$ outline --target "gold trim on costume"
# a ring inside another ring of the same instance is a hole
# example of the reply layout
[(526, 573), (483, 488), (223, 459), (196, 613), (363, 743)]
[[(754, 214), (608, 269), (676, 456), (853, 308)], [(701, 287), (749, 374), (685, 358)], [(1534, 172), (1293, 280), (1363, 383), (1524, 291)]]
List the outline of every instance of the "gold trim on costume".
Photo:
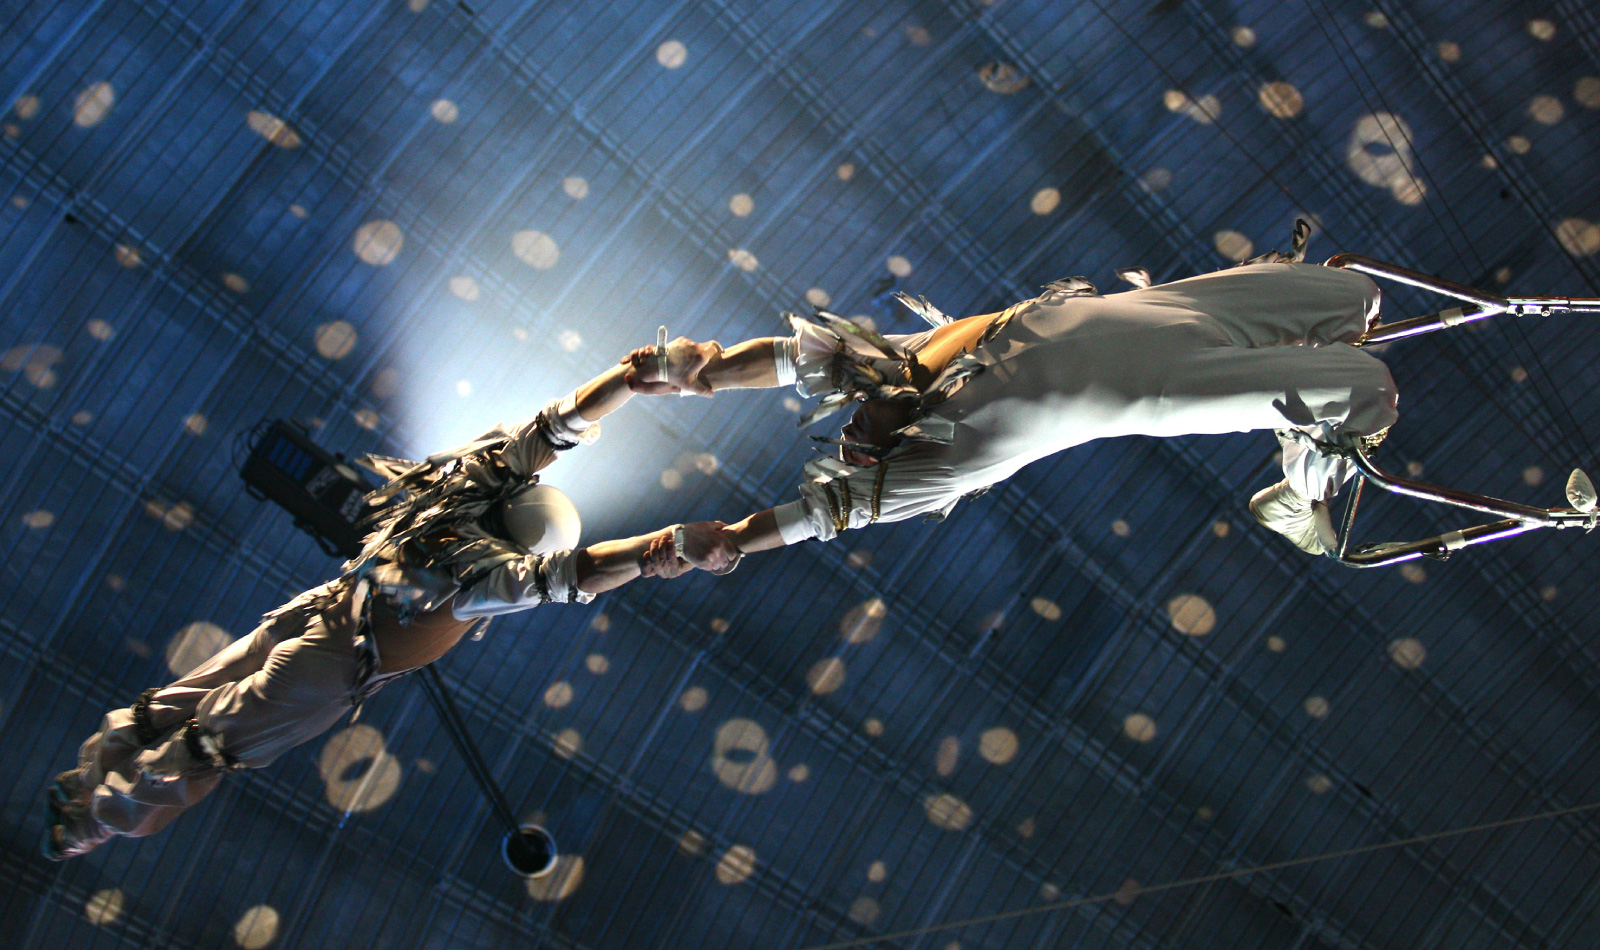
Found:
[[(830, 510), (830, 514), (837, 533), (848, 529), (848, 520), (847, 509), (841, 507), (840, 499), (835, 491), (831, 482), (823, 482), (821, 486), (826, 493)], [(848, 491), (848, 483), (846, 482), (846, 491)]]

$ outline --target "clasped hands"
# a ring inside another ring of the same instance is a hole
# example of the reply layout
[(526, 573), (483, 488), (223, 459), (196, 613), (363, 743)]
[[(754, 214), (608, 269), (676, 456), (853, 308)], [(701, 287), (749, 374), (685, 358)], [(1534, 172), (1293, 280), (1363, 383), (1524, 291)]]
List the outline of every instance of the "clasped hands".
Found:
[(722, 355), (722, 347), (716, 342), (697, 343), (684, 337), (679, 337), (666, 345), (666, 379), (659, 379), (661, 355), (655, 346), (642, 347), (634, 350), (619, 362), (630, 367), (623, 376), (629, 389), (637, 394), (662, 395), (677, 392), (691, 393), (710, 397), (713, 393), (713, 387), (701, 377), (702, 371), (715, 359)]
[(654, 533), (641, 558), (640, 566), (642, 577), (674, 578), (696, 568), (719, 574), (729, 573), (740, 556), (739, 548), (724, 530), (727, 526), (718, 520), (683, 524), (684, 551), (676, 550), (673, 528), (666, 528)]
[[(656, 346), (636, 348), (619, 362), (629, 367), (623, 377), (630, 390), (638, 394), (661, 395), (679, 392), (711, 396), (714, 388), (700, 376), (703, 370), (723, 353), (717, 342), (698, 343), (680, 336), (666, 345), (666, 378), (660, 378), (662, 355)], [(696, 568), (722, 574), (730, 572), (741, 556), (740, 550), (726, 531), (727, 525), (719, 520), (683, 524), (682, 531), (685, 550), (677, 551), (671, 528), (664, 529), (652, 538), (641, 559), (641, 574), (646, 577), (674, 578)]]

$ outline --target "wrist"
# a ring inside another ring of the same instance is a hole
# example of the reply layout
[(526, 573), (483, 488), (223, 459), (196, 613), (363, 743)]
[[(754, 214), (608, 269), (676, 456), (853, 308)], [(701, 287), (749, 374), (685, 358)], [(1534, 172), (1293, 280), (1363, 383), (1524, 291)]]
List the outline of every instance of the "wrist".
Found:
[[(665, 530), (669, 533), (673, 547), (674, 556), (687, 562), (687, 544), (685, 536), (684, 526), (680, 523)], [(689, 561), (692, 570), (694, 565)]]

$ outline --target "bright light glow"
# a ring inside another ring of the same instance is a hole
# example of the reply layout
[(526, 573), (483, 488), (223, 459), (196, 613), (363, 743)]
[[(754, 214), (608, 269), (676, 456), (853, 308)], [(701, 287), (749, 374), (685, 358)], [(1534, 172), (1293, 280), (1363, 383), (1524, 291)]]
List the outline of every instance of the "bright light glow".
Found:
[(834, 692), (844, 684), (846, 676), (846, 669), (843, 661), (835, 657), (828, 657), (816, 662), (809, 671), (806, 677), (808, 688), (815, 694), (822, 695)]
[(511, 241), (514, 254), (522, 261), (539, 270), (546, 270), (554, 267), (559, 260), (560, 253), (558, 245), (552, 237), (540, 231), (534, 230), (522, 230), (513, 234)]
[(350, 324), (343, 321), (334, 321), (316, 326), (314, 336), (315, 346), (319, 355), (330, 360), (339, 360), (349, 355), (358, 340), (357, 330)]
[(326, 785), (325, 793), (330, 805), (342, 812), (364, 812), (376, 809), (389, 802), (399, 790), (403, 771), (397, 759), (387, 752), (384, 737), (380, 731), (369, 725), (362, 723), (350, 726), (332, 735), (327, 741), (318, 757), (318, 770)]
[(165, 657), (168, 668), (175, 677), (183, 677), (233, 642), (234, 638), (218, 625), (207, 621), (197, 621), (185, 625), (169, 641), (165, 651)]
[(456, 103), (448, 99), (441, 98), (433, 102), (430, 108), (430, 113), (434, 119), (442, 124), (452, 124), (459, 118), (460, 111)]
[(1030, 609), (1045, 620), (1053, 622), (1059, 620), (1063, 614), (1061, 607), (1052, 600), (1044, 597), (1035, 597), (1030, 600)]
[(1539, 95), (1530, 100), (1527, 110), (1528, 115), (1540, 124), (1549, 125), (1554, 125), (1561, 121), (1565, 114), (1565, 110), (1560, 100), (1553, 96), (1547, 95)]
[(880, 598), (873, 598), (851, 609), (840, 622), (841, 639), (850, 644), (860, 644), (870, 642), (879, 632), (887, 612), (886, 603)]
[(1126, 717), (1123, 724), (1123, 732), (1128, 738), (1141, 743), (1147, 743), (1153, 740), (1157, 734), (1157, 725), (1151, 716), (1136, 711)]
[(655, 53), (658, 64), (668, 69), (676, 69), (681, 67), (685, 64), (687, 57), (687, 50), (685, 44), (677, 40), (668, 40), (659, 45)]
[(392, 221), (384, 220), (375, 220), (361, 225), (356, 232), (353, 239), (353, 250), (362, 261), (372, 266), (384, 266), (392, 262), (403, 247), (404, 237), (400, 227)]
[(246, 120), (249, 128), (270, 143), (282, 149), (294, 149), (303, 143), (299, 134), (282, 119), (268, 112), (257, 110), (247, 111)]
[(1172, 627), (1179, 632), (1192, 636), (1203, 636), (1213, 631), (1216, 624), (1216, 614), (1210, 603), (1203, 597), (1193, 594), (1181, 594), (1172, 598), (1166, 606)]
[(85, 903), (84, 914), (89, 921), (97, 926), (107, 926), (116, 922), (121, 916), (125, 901), (123, 891), (113, 888), (95, 891)]
[(1222, 110), (1220, 100), (1214, 94), (1205, 94), (1195, 100), (1181, 90), (1169, 89), (1163, 94), (1163, 104), (1169, 111), (1184, 115), (1201, 125), (1211, 125), (1220, 117)]
[(1304, 110), (1304, 99), (1299, 90), (1292, 84), (1282, 81), (1274, 81), (1262, 86), (1258, 94), (1258, 101), (1262, 109), (1275, 118), (1288, 119), (1298, 116)]
[(770, 755), (770, 743), (765, 729), (758, 723), (751, 719), (735, 718), (726, 721), (718, 729), (714, 739), (711, 765), (713, 772), (724, 786), (742, 794), (760, 795), (770, 791), (777, 782), (778, 772), (776, 764)]
[(1005, 727), (995, 727), (985, 731), (980, 735), (979, 755), (991, 764), (1004, 765), (1012, 761), (1019, 752), (1020, 742), (1015, 732)]
[(962, 831), (971, 823), (974, 816), (971, 806), (960, 798), (950, 793), (939, 793), (926, 796), (923, 803), (928, 820), (937, 827), (950, 831)]
[(108, 116), (116, 101), (115, 89), (110, 82), (98, 82), (80, 91), (75, 100), (73, 118), (75, 124), (83, 128), (91, 128), (103, 122)]
[(726, 885), (732, 885), (744, 882), (754, 875), (757, 865), (756, 851), (748, 845), (737, 844), (730, 847), (718, 860), (715, 871), (717, 882)]
[(233, 927), (233, 936), (236, 943), (245, 950), (262, 950), (273, 942), (279, 933), (280, 915), (274, 908), (268, 905), (257, 905), (246, 910)]
[(1240, 232), (1232, 230), (1218, 231), (1214, 236), (1214, 244), (1219, 254), (1228, 259), (1237, 262), (1242, 262), (1252, 256), (1254, 249), (1253, 242), (1245, 235)]
[(581, 735), (576, 729), (568, 728), (559, 732), (551, 741), (552, 752), (560, 758), (570, 759), (576, 756), (583, 748), (583, 741)]

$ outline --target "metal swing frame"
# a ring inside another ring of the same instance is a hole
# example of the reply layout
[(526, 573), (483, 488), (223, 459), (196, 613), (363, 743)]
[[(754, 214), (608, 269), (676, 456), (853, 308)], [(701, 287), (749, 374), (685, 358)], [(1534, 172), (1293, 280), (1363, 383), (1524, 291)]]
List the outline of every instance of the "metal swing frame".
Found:
[[(1424, 557), (1443, 561), (1462, 548), (1482, 544), (1543, 528), (1594, 530), (1600, 523), (1600, 511), (1582, 511), (1575, 508), (1541, 508), (1426, 483), (1384, 471), (1372, 459), (1359, 438), (1354, 438), (1336, 449), (1356, 464), (1359, 473), (1339, 526), (1336, 560), (1355, 569), (1385, 566)], [(1359, 347), (1376, 345), (1462, 325), (1495, 316), (1545, 317), (1560, 313), (1600, 313), (1600, 298), (1537, 296), (1505, 297), (1364, 256), (1344, 253), (1327, 260), (1326, 266), (1342, 268), (1428, 290), (1463, 302), (1459, 306), (1415, 318), (1374, 326), (1355, 344)], [(1369, 482), (1386, 491), (1501, 517), (1498, 521), (1459, 529), (1434, 537), (1408, 542), (1366, 543), (1352, 547), (1350, 542), (1364, 486)]]

